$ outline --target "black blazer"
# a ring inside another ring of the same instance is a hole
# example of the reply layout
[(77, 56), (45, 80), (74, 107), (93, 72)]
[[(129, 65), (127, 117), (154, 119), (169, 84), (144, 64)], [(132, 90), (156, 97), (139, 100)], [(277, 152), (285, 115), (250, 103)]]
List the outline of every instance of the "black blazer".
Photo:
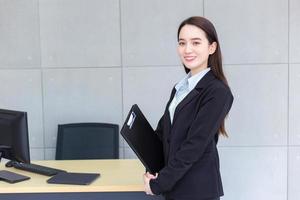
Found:
[(195, 88), (176, 106), (172, 125), (168, 109), (176, 91), (174, 87), (164, 113), (158, 124), (156, 131), (163, 143), (165, 161), (166, 165), (159, 173), (158, 178), (150, 181), (150, 185), (151, 189), (154, 194), (164, 194), (167, 198), (174, 199), (183, 199), (188, 200), (212, 198), (218, 197), (223, 195), (223, 191), (219, 167), (219, 158), (216, 146), (219, 134), (218, 131), (221, 123), (229, 111), (233, 101), (233, 97), (229, 88), (221, 81), (216, 78), (211, 70), (196, 84)]

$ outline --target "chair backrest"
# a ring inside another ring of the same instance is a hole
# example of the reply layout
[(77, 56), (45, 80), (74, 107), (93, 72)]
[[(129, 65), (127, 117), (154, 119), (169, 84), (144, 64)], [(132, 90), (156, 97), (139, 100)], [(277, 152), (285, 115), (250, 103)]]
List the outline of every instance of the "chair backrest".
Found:
[(58, 125), (58, 130), (56, 152), (56, 160), (65, 160), (88, 159), (115, 159), (119, 158), (119, 129), (118, 125), (114, 124), (100, 123), (75, 123), (71, 124), (62, 124)]

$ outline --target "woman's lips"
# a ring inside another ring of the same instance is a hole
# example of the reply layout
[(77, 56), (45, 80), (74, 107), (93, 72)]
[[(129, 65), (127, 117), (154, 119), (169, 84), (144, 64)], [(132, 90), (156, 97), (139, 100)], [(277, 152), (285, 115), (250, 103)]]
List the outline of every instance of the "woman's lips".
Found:
[(190, 62), (194, 60), (195, 60), (196, 57), (194, 56), (186, 56), (184, 57), (185, 61)]

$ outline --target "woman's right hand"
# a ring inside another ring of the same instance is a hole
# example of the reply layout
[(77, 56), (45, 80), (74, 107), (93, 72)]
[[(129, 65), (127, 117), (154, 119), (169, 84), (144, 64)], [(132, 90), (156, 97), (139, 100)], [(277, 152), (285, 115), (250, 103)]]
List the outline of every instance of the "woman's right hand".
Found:
[(144, 181), (144, 189), (146, 193), (146, 194), (150, 195), (154, 195), (152, 191), (151, 190), (150, 185), (149, 183), (151, 179), (156, 179), (158, 175), (158, 174), (157, 172), (155, 176), (151, 174), (148, 172), (146, 173), (145, 173), (143, 177)]

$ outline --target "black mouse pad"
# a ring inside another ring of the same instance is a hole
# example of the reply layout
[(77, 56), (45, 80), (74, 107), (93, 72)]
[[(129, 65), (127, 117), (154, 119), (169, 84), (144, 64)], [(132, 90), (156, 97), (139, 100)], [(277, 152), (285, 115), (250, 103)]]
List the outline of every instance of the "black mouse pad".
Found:
[(91, 184), (94, 180), (98, 178), (101, 175), (98, 173), (76, 173), (62, 172), (55, 175), (47, 180), (47, 183), (56, 184), (66, 184), (83, 185), (87, 185)]
[(10, 183), (14, 183), (30, 179), (30, 177), (15, 173), (16, 172), (12, 172), (5, 170), (0, 170), (0, 180), (2, 180)]

